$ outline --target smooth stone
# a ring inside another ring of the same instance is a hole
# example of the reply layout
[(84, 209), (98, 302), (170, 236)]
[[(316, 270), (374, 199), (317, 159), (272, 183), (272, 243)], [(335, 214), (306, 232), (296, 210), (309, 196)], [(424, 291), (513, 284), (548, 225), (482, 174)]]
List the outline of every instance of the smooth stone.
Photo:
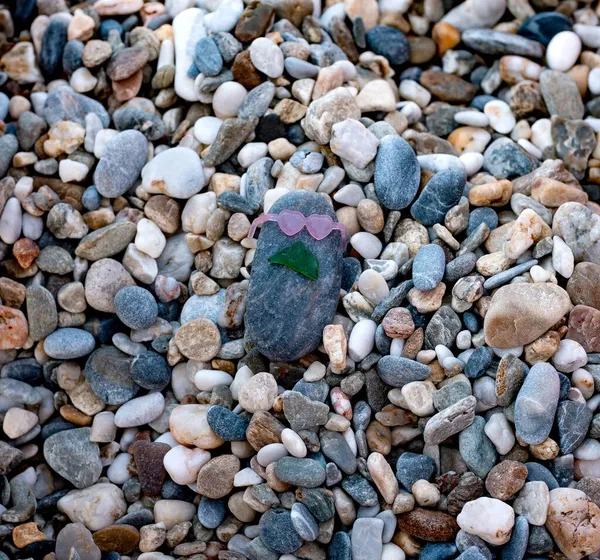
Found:
[(280, 481), (296, 486), (301, 486), (309, 488), (314, 488), (320, 486), (325, 480), (325, 470), (321, 463), (312, 459), (291, 457), (283, 457), (276, 462), (275, 467), (275, 474)]
[(430, 419), (427, 423), (424, 430), (423, 435), (425, 442), (432, 445), (436, 445), (442, 442), (451, 436), (462, 431), (473, 423), (475, 415), (475, 408), (477, 401), (475, 397), (470, 396), (462, 399), (441, 411)]
[(421, 455), (409, 452), (406, 452), (401, 455), (396, 464), (396, 477), (405, 489), (410, 492), (415, 482), (419, 480), (423, 480), (430, 481), (436, 470), (435, 462), (433, 458), (426, 455)]
[(291, 520), (297, 532), (304, 541), (313, 541), (317, 538), (319, 530), (319, 526), (308, 508), (303, 503), (294, 503), (291, 509)]
[(169, 384), (171, 377), (171, 373), (166, 360), (161, 355), (151, 351), (146, 351), (145, 350), (136, 355), (131, 363), (130, 374), (133, 381), (145, 389), (159, 391), (163, 389)]
[[(290, 239), (278, 229), (278, 225), (268, 221), (262, 228), (253, 262), (253, 272), (249, 287), (245, 320), (248, 337), (264, 355), (273, 360), (295, 360), (313, 350), (321, 340), (322, 329), (331, 322), (337, 304), (342, 275), (342, 249), (339, 236), (334, 232), (321, 241), (314, 240), (305, 228), (294, 237), (299, 240), (313, 253), (319, 263), (319, 278), (313, 281), (286, 267), (268, 262), (269, 257), (290, 245)], [(319, 194), (307, 192), (286, 194), (274, 204), (269, 212), (276, 213), (284, 209), (291, 209), (303, 212), (307, 216), (313, 214), (327, 214), (336, 220), (332, 209)]]
[(51, 436), (45, 441), (43, 450), (45, 459), (51, 467), (55, 471), (77, 488), (86, 488), (91, 486), (99, 479), (102, 469), (98, 444), (90, 442), (90, 428), (79, 428), (71, 430), (62, 431)]
[[(408, 142), (399, 136), (388, 135), (381, 139), (375, 162), (375, 173), (374, 180), (376, 193), (383, 206), (391, 210), (400, 210), (407, 207), (414, 199), (420, 183), (420, 168), (414, 152)], [(396, 174), (400, 174), (403, 178), (402, 183), (395, 180)]]
[(413, 261), (412, 274), (413, 283), (416, 288), (423, 291), (428, 291), (434, 289), (442, 280), (445, 271), (446, 261), (443, 249), (439, 245), (431, 244), (420, 248)]
[(515, 401), (515, 424), (517, 439), (531, 445), (536, 445), (541, 443), (547, 438), (551, 431), (558, 402), (560, 389), (560, 382), (557, 371), (549, 364), (545, 363), (539, 363), (532, 366), (528, 373)]
[(44, 350), (48, 356), (55, 359), (70, 360), (83, 357), (91, 353), (94, 349), (96, 343), (92, 334), (82, 329), (70, 328), (62, 328), (55, 331), (46, 337), (44, 341)]
[(354, 454), (343, 435), (341, 433), (325, 430), (320, 436), (321, 451), (326, 457), (332, 461), (346, 474), (351, 474), (355, 472), (357, 468), (357, 462)]
[(203, 496), (198, 507), (198, 519), (203, 526), (209, 529), (216, 529), (224, 519), (226, 515), (226, 505), (224, 501), (211, 499)]
[(148, 155), (148, 142), (145, 136), (136, 130), (126, 130), (113, 137), (107, 145), (94, 173), (94, 181), (96, 188), (101, 195), (110, 198), (115, 198), (125, 193), (134, 185), (146, 163)]
[(174, 198), (187, 199), (196, 194), (205, 186), (206, 180), (201, 161), (197, 154), (189, 148), (176, 147), (162, 151), (146, 164), (141, 171), (142, 185), (145, 191), (152, 194), (165, 194)]
[(370, 29), (366, 34), (367, 43), (370, 49), (377, 54), (385, 57), (392, 65), (397, 66), (404, 64), (409, 59), (409, 45), (408, 41), (403, 33), (396, 28), (385, 25), (376, 25)]
[(377, 362), (377, 369), (380, 379), (390, 386), (400, 388), (411, 382), (424, 380), (430, 375), (431, 371), (430, 367), (410, 359), (397, 356), (385, 356)]
[(367, 560), (371, 558), (381, 558), (383, 550), (382, 542), (383, 536), (384, 523), (381, 519), (373, 518), (359, 518), (354, 523), (352, 529), (352, 556), (353, 560)]
[(135, 330), (150, 328), (156, 321), (158, 314), (158, 306), (155, 299), (149, 291), (137, 286), (126, 286), (117, 292), (115, 296), (114, 301), (117, 317), (127, 326)]
[(451, 347), (455, 343), (456, 337), (462, 328), (461, 322), (457, 314), (450, 306), (444, 305), (437, 310), (427, 325), (425, 332), (425, 338), (424, 349), (433, 349), (440, 344), (447, 347)]
[(564, 14), (557, 12), (540, 12), (525, 20), (517, 32), (520, 35), (529, 39), (537, 41), (547, 46), (551, 39), (558, 33), (564, 31), (569, 31), (573, 28), (570, 19)]
[(161, 393), (151, 393), (143, 396), (135, 398), (124, 404), (119, 408), (115, 414), (115, 425), (120, 428), (129, 428), (143, 425), (153, 421), (161, 415), (165, 407), (165, 399)]
[(207, 416), (208, 423), (217, 436), (226, 441), (245, 441), (246, 437), (246, 432), (248, 425), (248, 421), (222, 406), (212, 406), (208, 409)]
[(67, 33), (68, 23), (60, 19), (52, 19), (47, 27), (43, 37), (41, 50), (39, 54), (39, 61), (40, 69), (48, 81), (56, 76), (60, 68), (63, 48), (67, 42)]
[(533, 171), (534, 167), (533, 158), (527, 154), (514, 142), (506, 137), (500, 137), (492, 142), (486, 149), (484, 153), (484, 169), (491, 175), (498, 179), (506, 178), (509, 179), (526, 175)]
[(126, 513), (127, 506), (122, 491), (118, 486), (108, 483), (101, 483), (79, 490), (72, 490), (58, 500), (57, 509), (61, 512), (66, 514), (72, 522), (82, 524), (91, 531), (95, 531), (111, 525)]
[(554, 70), (547, 70), (542, 72), (539, 80), (541, 92), (550, 115), (558, 115), (567, 119), (582, 119), (584, 115), (584, 107), (581, 95), (574, 80), (567, 74)]
[(511, 348), (531, 343), (538, 338), (561, 319), (570, 309), (570, 300), (567, 292), (558, 286), (549, 283), (537, 284), (527, 284), (521, 283), (507, 285), (500, 288), (493, 294), (492, 301), (484, 320), (484, 328), (486, 341), (490, 346), (498, 348)]
[(496, 450), (493, 444), (488, 437), (485, 432), (486, 421), (480, 416), (475, 416), (473, 423), (462, 431), (459, 436), (459, 446), (460, 454), (471, 471), (483, 479), (496, 463)]
[(411, 214), (414, 219), (427, 226), (442, 222), (448, 211), (459, 202), (463, 192), (466, 181), (466, 175), (464, 169), (457, 167), (451, 167), (435, 174), (427, 183), (425, 187), (411, 208)]
[(497, 499), (485, 497), (481, 497), (466, 504), (457, 518), (457, 522), (462, 529), (470, 534), (478, 536), (488, 543), (496, 545), (502, 545), (507, 543), (510, 539), (515, 520), (514, 512), (511, 506)]
[(377, 505), (378, 501), (377, 493), (368, 480), (359, 474), (353, 474), (343, 479), (341, 484), (344, 491), (351, 496), (353, 500), (363, 507), (369, 507)]
[(463, 32), (461, 37), (462, 41), (470, 48), (484, 54), (500, 56), (506, 54), (520, 55), (525, 57), (542, 58), (544, 50), (539, 42), (515, 34), (485, 29), (470, 29)]

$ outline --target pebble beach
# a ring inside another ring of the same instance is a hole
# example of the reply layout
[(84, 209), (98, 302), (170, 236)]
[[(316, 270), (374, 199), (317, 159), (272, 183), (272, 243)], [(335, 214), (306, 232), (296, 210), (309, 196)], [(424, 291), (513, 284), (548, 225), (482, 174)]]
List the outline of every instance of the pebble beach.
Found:
[(590, 0), (15, 0), (0, 5), (0, 560), (600, 560), (600, 3)]

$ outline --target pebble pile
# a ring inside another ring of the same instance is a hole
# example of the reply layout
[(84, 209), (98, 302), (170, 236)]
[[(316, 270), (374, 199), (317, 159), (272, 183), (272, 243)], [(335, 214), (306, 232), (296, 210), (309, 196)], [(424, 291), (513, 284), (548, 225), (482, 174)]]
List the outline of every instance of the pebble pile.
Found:
[[(447, 560), (600, 559), (600, 5), (587, 0), (129, 0), (18, 0), (0, 10), (0, 560)], [(252, 220), (264, 216), (255, 235), (250, 235)]]

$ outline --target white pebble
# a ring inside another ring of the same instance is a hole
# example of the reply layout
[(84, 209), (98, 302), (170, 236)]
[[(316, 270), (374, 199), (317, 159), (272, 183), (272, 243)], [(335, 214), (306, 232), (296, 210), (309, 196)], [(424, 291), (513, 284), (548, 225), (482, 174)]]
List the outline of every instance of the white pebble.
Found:
[(221, 119), (225, 119), (237, 116), (238, 110), (247, 95), (247, 90), (240, 84), (236, 82), (230, 81), (222, 84), (218, 87), (214, 94), (212, 102), (213, 109), (216, 116)]
[(588, 76), (588, 88), (592, 94), (596, 95), (600, 93), (600, 68), (596, 67), (591, 70)]
[(159, 257), (163, 251), (166, 244), (166, 239), (163, 233), (155, 223), (146, 218), (142, 218), (137, 225), (137, 231), (134, 243), (137, 249), (155, 259)]
[(288, 455), (288, 452), (284, 444), (280, 443), (274, 443), (263, 446), (258, 452), (256, 457), (259, 464), (265, 467), (274, 462)]
[(89, 70), (88, 68), (80, 67), (73, 72), (70, 79), (70, 85), (77, 93), (84, 93), (92, 91), (96, 87), (98, 80)]
[(564, 339), (560, 341), (557, 351), (552, 358), (552, 362), (555, 368), (559, 371), (565, 373), (573, 372), (587, 364), (587, 354), (583, 347), (576, 340)]
[(528, 153), (534, 157), (539, 158), (537, 159), (542, 159), (543, 155), (542, 151), (530, 141), (524, 138), (520, 138), (517, 142), (519, 146), (520, 146)]
[(245, 487), (263, 483), (264, 481), (252, 468), (248, 467), (237, 472), (234, 477), (234, 487)]
[(484, 113), (477, 111), (460, 111), (454, 115), (454, 119), (457, 123), (475, 127), (487, 127), (490, 123), (489, 117)]
[(596, 440), (592, 439), (586, 439), (573, 453), (576, 459), (579, 459), (589, 461), (595, 461), (600, 459), (600, 442)]
[(249, 50), (251, 60), (256, 69), (271, 78), (278, 78), (283, 74), (284, 66), (284, 58), (283, 53), (279, 47), (271, 40), (265, 37), (259, 37), (253, 41), (248, 50)]
[(94, 156), (98, 159), (100, 159), (104, 153), (105, 149), (108, 144), (118, 133), (118, 131), (113, 129), (103, 129), (97, 132), (95, 139), (93, 149)]
[(194, 377), (194, 382), (200, 391), (211, 391), (216, 387), (220, 385), (230, 386), (233, 380), (232, 376), (223, 371), (217, 370), (198, 370)]
[(514, 433), (508, 421), (503, 413), (499, 412), (492, 415), (489, 419), (484, 428), (485, 433), (495, 446), (497, 451), (501, 455), (506, 455), (514, 446), (516, 441)]
[(114, 484), (122, 485), (127, 479), (131, 477), (128, 467), (129, 463), (133, 458), (129, 453), (121, 453), (116, 456), (112, 463), (108, 468), (106, 474), (108, 479)]
[(516, 120), (508, 104), (500, 100), (488, 101), (484, 107), (484, 112), (489, 119), (489, 125), (496, 131), (502, 134), (507, 134), (512, 131), (516, 124)]
[(582, 48), (581, 40), (577, 34), (571, 31), (562, 31), (553, 37), (547, 47), (546, 54), (546, 60), (547, 64), (551, 69), (566, 72), (571, 69), (578, 59)]
[(132, 399), (121, 406), (115, 413), (115, 425), (120, 428), (137, 427), (153, 421), (161, 415), (165, 406), (165, 401), (164, 397), (161, 393), (157, 392)]
[(366, 198), (361, 186), (355, 183), (349, 183), (337, 191), (333, 197), (336, 202), (346, 206), (357, 207), (361, 200)]
[(381, 274), (372, 269), (368, 269), (361, 273), (358, 282), (358, 288), (362, 295), (376, 305), (382, 300), (389, 295), (389, 288), (387, 283)]
[(305, 444), (301, 437), (294, 431), (289, 428), (285, 428), (281, 433), (281, 437), (283, 444), (291, 456), (301, 458), (305, 457), (307, 453), (307, 449)]
[(191, 484), (196, 482), (199, 470), (212, 458), (208, 451), (197, 448), (191, 449), (184, 446), (176, 444), (171, 450), (166, 453), (163, 459), (163, 464), (166, 470), (175, 483), (183, 485)]
[(22, 218), (22, 230), (23, 236), (34, 241), (40, 238), (43, 232), (44, 222), (42, 218), (38, 217), (25, 213)]
[(464, 331), (459, 332), (456, 338), (456, 345), (459, 349), (464, 350), (470, 348), (471, 344), (471, 332), (467, 330), (462, 330)]
[(469, 152), (460, 154), (459, 161), (464, 165), (467, 176), (470, 177), (476, 173), (482, 168), (484, 160), (483, 154), (476, 152)]
[(377, 325), (373, 320), (367, 319), (363, 319), (356, 324), (352, 330), (348, 342), (348, 354), (353, 361), (358, 362), (364, 359), (373, 349), (375, 341), (375, 334)]
[(223, 122), (221, 119), (211, 116), (205, 116), (197, 120), (194, 126), (194, 136), (198, 142), (208, 145), (212, 144), (216, 138), (219, 130)]
[(19, 199), (12, 197), (7, 200), (0, 218), (0, 240), (9, 245), (14, 244), (20, 237), (22, 226), (22, 211)]
[(411, 101), (417, 104), (420, 108), (424, 108), (428, 106), (431, 99), (431, 93), (417, 82), (413, 80), (401, 80), (399, 87), (400, 96), (407, 100)]
[(267, 144), (263, 142), (253, 142), (245, 145), (238, 153), (238, 163), (244, 168), (250, 167), (253, 163), (266, 156), (268, 152)]
[(574, 256), (570, 247), (558, 236), (553, 236), (552, 265), (556, 272), (565, 278), (570, 278), (574, 270)]
[(382, 248), (382, 242), (374, 235), (367, 232), (358, 232), (351, 237), (350, 242), (351, 246), (365, 259), (372, 258), (377, 258), (381, 252)]
[(59, 167), (59, 175), (62, 182), (78, 182), (83, 180), (89, 172), (88, 166), (83, 163), (68, 159), (60, 160)]
[(573, 386), (580, 390), (585, 399), (589, 399), (593, 396), (595, 384), (594, 383), (594, 378), (591, 373), (584, 369), (581, 368), (574, 371), (571, 378), (571, 382)]

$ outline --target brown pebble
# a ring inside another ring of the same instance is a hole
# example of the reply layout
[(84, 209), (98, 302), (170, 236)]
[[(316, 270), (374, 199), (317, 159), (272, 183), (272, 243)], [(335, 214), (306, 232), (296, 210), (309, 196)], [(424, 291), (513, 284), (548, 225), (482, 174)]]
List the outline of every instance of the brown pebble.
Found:
[(38, 528), (36, 522), (29, 522), (16, 526), (12, 532), (12, 538), (16, 547), (20, 549), (34, 542), (46, 540), (46, 536)]
[(21, 238), (14, 243), (13, 248), (13, 254), (22, 268), (28, 268), (38, 256), (41, 251), (35, 242), (26, 238)]
[(180, 227), (180, 219), (181, 209), (178, 203), (173, 199), (165, 195), (155, 195), (144, 206), (144, 214), (161, 229), (164, 233), (171, 234), (176, 233)]
[(427, 70), (421, 74), (419, 81), (421, 85), (430, 91), (436, 97), (443, 101), (450, 103), (468, 103), (476, 94), (477, 88), (473, 85), (457, 76), (438, 70)]
[(133, 455), (142, 491), (146, 494), (153, 496), (159, 496), (166, 476), (166, 471), (163, 464), (164, 455), (172, 448), (165, 443), (137, 440), (130, 448), (129, 452)]
[(26, 288), (21, 284), (6, 277), (0, 277), (0, 300), (7, 306), (19, 309), (25, 300), (26, 294)]
[(208, 361), (215, 357), (219, 351), (221, 346), (221, 341), (220, 334), (216, 325), (211, 321), (205, 318), (200, 318), (191, 321), (181, 326), (175, 335), (175, 342), (181, 353), (190, 360), (194, 360), (199, 362)]
[(392, 434), (390, 429), (377, 421), (372, 421), (367, 428), (366, 433), (367, 443), (371, 451), (380, 453), (385, 456), (391, 452), (392, 444)]
[(568, 329), (567, 338), (574, 340), (581, 344), (587, 353), (591, 353), (600, 352), (600, 310), (584, 305), (578, 305), (574, 307), (569, 315)]
[(246, 50), (237, 54), (235, 58), (231, 69), (234, 80), (242, 85), (249, 90), (261, 84), (263, 79), (261, 75), (251, 62), (250, 53)]
[(600, 284), (600, 265), (590, 262), (581, 262), (576, 265), (573, 273), (567, 284), (567, 291), (574, 305), (579, 304), (592, 307), (596, 309), (600, 309), (600, 292), (597, 288)]
[(452, 25), (445, 22), (438, 22), (433, 26), (432, 33), (432, 37), (437, 45), (438, 53), (441, 57), (448, 50), (452, 49), (460, 43), (461, 39), (461, 33)]
[(410, 512), (398, 516), (398, 527), (403, 531), (414, 537), (421, 539), (427, 542), (438, 542), (453, 541), (460, 528), (453, 517), (440, 511), (429, 510), (418, 507)]
[(237, 39), (244, 43), (250, 42), (259, 37), (263, 36), (271, 23), (275, 12), (272, 6), (262, 2), (253, 1), (246, 7), (239, 20), (235, 28), (234, 34)]
[(130, 525), (123, 524), (119, 525), (112, 525), (96, 531), (93, 535), (94, 542), (102, 552), (117, 552), (120, 554), (129, 554), (135, 549), (139, 541), (139, 533), (137, 529)]
[(527, 467), (521, 463), (509, 460), (505, 460), (493, 467), (487, 475), (485, 483), (486, 488), (490, 495), (494, 498), (505, 501), (511, 498), (522, 488), (525, 483), (527, 475)]
[(407, 308), (397, 307), (387, 312), (383, 320), (382, 325), (386, 335), (392, 338), (399, 338), (406, 339), (414, 332), (415, 328), (414, 322), (410, 312)]
[(212, 459), (201, 468), (198, 475), (197, 483), (198, 493), (212, 499), (218, 499), (224, 497), (232, 491), (235, 474), (240, 470), (240, 462), (238, 458), (232, 455), (222, 455)]
[(575, 186), (566, 184), (556, 180), (544, 177), (540, 177), (533, 182), (531, 193), (532, 198), (540, 202), (545, 206), (552, 208), (557, 208), (567, 202), (578, 202), (585, 205), (588, 201), (588, 196), (586, 192)]
[(257, 451), (266, 445), (273, 443), (281, 443), (281, 434), (285, 426), (268, 412), (261, 411), (254, 413), (246, 431), (246, 437), (249, 444)]
[(87, 426), (91, 425), (93, 418), (84, 413), (80, 411), (72, 405), (63, 405), (59, 411), (61, 416), (66, 420), (70, 422), (79, 426)]

